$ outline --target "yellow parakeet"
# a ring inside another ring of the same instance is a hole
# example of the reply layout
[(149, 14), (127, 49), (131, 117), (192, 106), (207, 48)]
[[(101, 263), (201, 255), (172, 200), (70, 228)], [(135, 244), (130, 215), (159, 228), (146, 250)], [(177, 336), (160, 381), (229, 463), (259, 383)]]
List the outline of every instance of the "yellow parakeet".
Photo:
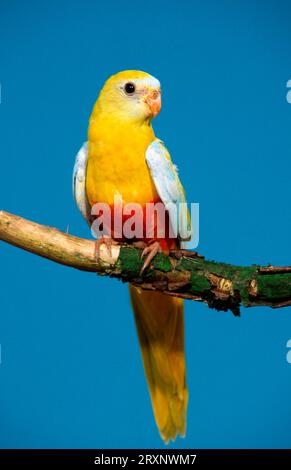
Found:
[[(112, 208), (116, 194), (122, 197), (122, 203), (137, 203), (143, 206), (150, 202), (162, 202), (163, 204), (185, 202), (185, 194), (169, 154), (163, 143), (155, 135), (150, 121), (159, 113), (161, 106), (161, 90), (159, 80), (142, 71), (129, 70), (118, 73), (107, 80), (94, 106), (89, 125), (88, 140), (77, 155), (74, 171), (74, 189), (76, 201), (84, 217), (89, 221), (91, 208), (98, 202), (106, 203)], [(188, 393), (186, 383), (184, 340), (183, 300), (157, 292), (145, 291), (130, 285), (130, 294), (141, 350), (144, 367), (150, 393), (154, 414), (159, 431), (165, 442), (185, 434)], [(172, 248), (181, 246), (179, 240), (168, 237), (161, 239), (149, 240), (145, 237), (143, 241), (147, 244), (144, 253), (148, 256), (144, 267), (148, 266), (153, 256), (160, 250), (167, 252)]]

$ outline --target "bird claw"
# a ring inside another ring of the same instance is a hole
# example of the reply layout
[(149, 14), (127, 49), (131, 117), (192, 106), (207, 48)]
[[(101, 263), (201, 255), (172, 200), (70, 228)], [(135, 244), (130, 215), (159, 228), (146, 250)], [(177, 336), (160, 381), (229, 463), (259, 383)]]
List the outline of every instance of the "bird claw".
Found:
[(105, 244), (107, 251), (108, 254), (111, 258), (112, 254), (112, 246), (114, 246), (118, 245), (118, 242), (111, 238), (110, 237), (102, 236), (102, 237), (95, 241), (95, 248), (94, 252), (96, 260), (97, 261), (99, 260), (100, 256), (100, 249), (102, 244)]
[(150, 264), (152, 260), (156, 255), (157, 254), (162, 252), (161, 244), (157, 241), (151, 241), (143, 250), (141, 255), (141, 259), (142, 258), (147, 255), (146, 259), (144, 263), (140, 272), (140, 275), (142, 275), (144, 271)]

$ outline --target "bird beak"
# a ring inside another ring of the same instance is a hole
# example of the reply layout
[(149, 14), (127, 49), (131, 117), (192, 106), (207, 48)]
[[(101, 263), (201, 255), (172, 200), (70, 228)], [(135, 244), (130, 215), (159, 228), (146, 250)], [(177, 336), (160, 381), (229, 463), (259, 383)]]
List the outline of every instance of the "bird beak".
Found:
[(149, 109), (152, 116), (155, 117), (158, 115), (161, 109), (161, 94), (159, 90), (153, 89), (148, 92), (145, 99), (145, 103), (146, 103)]

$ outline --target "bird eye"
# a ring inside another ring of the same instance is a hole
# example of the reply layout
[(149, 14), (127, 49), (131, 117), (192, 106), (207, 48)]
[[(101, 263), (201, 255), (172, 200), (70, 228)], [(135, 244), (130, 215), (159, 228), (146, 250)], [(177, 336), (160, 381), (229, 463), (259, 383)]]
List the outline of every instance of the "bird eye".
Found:
[(135, 83), (129, 82), (125, 84), (125, 91), (128, 95), (132, 95), (135, 92), (136, 88), (134, 84)]

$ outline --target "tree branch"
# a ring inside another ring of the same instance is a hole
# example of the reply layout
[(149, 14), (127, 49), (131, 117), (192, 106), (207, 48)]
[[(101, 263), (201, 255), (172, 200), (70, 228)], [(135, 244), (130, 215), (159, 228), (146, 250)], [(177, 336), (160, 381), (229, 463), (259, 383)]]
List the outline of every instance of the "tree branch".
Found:
[(152, 262), (150, 267), (140, 277), (140, 271), (143, 263), (140, 250), (129, 245), (112, 246), (112, 253), (108, 254), (106, 246), (101, 244), (100, 259), (96, 263), (95, 254), (95, 242), (70, 235), (53, 228), (35, 223), (0, 210), (0, 240), (61, 264), (78, 269), (121, 279), (124, 282), (130, 282), (143, 289), (155, 291), (161, 291), (168, 295), (205, 302), (212, 308), (219, 310), (231, 310), (235, 315), (239, 315), (239, 308), (241, 304), (248, 307), (255, 306), (269, 306), (276, 308), (291, 305), (291, 266), (279, 267), (270, 266), (266, 267), (255, 266), (243, 267), (206, 260), (195, 252), (184, 250), (171, 251), (170, 255), (158, 254)]

